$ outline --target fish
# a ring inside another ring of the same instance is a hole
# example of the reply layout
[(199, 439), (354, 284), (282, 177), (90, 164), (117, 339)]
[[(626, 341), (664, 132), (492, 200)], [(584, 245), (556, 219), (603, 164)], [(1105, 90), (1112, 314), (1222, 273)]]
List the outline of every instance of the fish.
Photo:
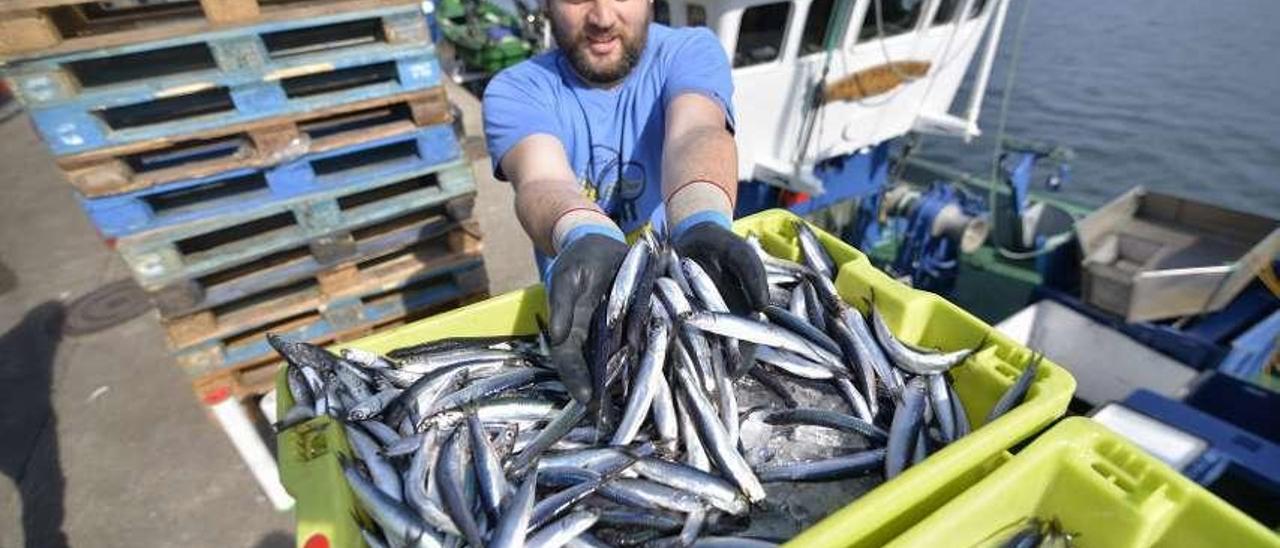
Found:
[[(747, 239), (770, 279), (770, 304), (761, 311), (731, 311), (704, 266), (681, 254), (661, 235), (648, 234), (628, 251), (607, 295), (594, 310), (584, 346), (593, 397), (575, 400), (556, 373), (540, 314), (533, 317), (539, 328), (531, 335), (449, 337), (389, 349), (348, 344), (341, 353), (271, 335), (268, 342), (286, 360), (285, 386), (295, 402), (277, 428), (337, 423), (351, 451), (336, 451), (363, 521), (359, 531), (368, 546), (665, 546), (767, 546), (766, 540), (738, 536), (762, 516), (805, 502), (780, 485), (831, 481), (867, 475), (890, 479), (975, 429), (957, 392), (970, 394), (964, 360), (978, 348), (943, 353), (914, 347), (894, 338), (875, 302), (875, 290), (841, 282), (846, 294), (870, 294), (869, 301), (854, 306), (838, 293), (832, 278), (841, 269), (807, 225), (795, 226), (802, 264), (768, 255), (758, 240)], [(1035, 353), (988, 416), (987, 423), (1023, 403), (1044, 358)]]
[(1037, 374), (1038, 369), (1044, 355), (1040, 353), (1033, 353), (1026, 366), (1012, 385), (1001, 396), (989, 413), (986, 419), (986, 423), (992, 422), (1022, 402)]

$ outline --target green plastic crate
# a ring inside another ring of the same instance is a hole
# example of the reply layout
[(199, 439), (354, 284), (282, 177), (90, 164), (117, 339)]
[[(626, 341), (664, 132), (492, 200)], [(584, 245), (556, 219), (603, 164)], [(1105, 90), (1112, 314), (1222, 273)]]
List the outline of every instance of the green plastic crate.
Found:
[(984, 546), (1000, 544), (1025, 518), (1058, 519), (1067, 532), (1079, 533), (1073, 542), (1075, 547), (1142, 548), (1155, 546), (1202, 547), (1280, 547), (1280, 536), (1101, 425), (1081, 416), (1060, 422), (982, 480), (893, 541), (890, 547)]
[[(987, 346), (954, 371), (955, 388), (976, 430), (816, 524), (791, 541), (792, 546), (881, 546), (984, 477), (992, 460), (1018, 442), (1031, 436), (1063, 414), (1076, 385), (1068, 371), (1048, 361), (1043, 362), (1023, 404), (989, 425), (980, 424), (991, 407), (1020, 372), (1031, 352), (937, 295), (908, 288), (876, 269), (863, 254), (831, 235), (818, 231), (821, 241), (840, 267), (836, 285), (842, 297), (865, 311), (872, 297), (896, 335), (909, 342), (945, 350), (973, 347), (985, 340)], [(320, 417), (277, 436), (282, 482), (296, 500), (298, 546), (303, 546), (318, 534), (330, 540), (334, 546), (359, 545), (349, 494), (333, 451), (348, 451), (340, 429), (330, 419)], [(538, 285), (356, 341), (347, 345), (380, 352), (425, 341), (460, 335), (527, 334), (535, 332), (534, 314), (545, 311), (545, 293)], [(735, 221), (736, 232), (757, 234), (767, 252), (794, 261), (800, 257), (791, 221), (798, 218), (786, 211), (772, 210)], [(279, 410), (292, 405), (282, 373), (277, 380)]]

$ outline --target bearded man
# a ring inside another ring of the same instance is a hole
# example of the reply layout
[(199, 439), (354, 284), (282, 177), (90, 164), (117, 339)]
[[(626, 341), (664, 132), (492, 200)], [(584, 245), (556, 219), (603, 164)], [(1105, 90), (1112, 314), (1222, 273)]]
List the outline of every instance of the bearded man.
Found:
[(482, 103), (486, 136), (496, 178), (513, 183), (516, 215), (537, 248), (540, 269), (548, 288), (553, 362), (574, 398), (587, 403), (591, 397), (591, 380), (582, 352), (593, 313), (603, 300), (628, 249), (624, 236), (648, 223), (665, 228), (679, 254), (697, 261), (716, 282), (732, 310), (739, 312), (762, 309), (768, 301), (763, 267), (752, 249), (729, 230), (738, 184), (730, 64), (716, 36), (705, 28), (674, 29), (652, 22), (651, 0), (544, 0), (557, 47), (498, 73), (487, 86)]

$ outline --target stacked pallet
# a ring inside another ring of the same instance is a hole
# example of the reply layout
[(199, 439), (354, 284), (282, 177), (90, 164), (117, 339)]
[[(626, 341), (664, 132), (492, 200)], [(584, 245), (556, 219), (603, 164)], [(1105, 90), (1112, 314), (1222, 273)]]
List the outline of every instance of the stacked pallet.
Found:
[(22, 101), (90, 219), (154, 299), (178, 364), (193, 377), (198, 395), (247, 396), (267, 391), (276, 364), (265, 338), (267, 332), (318, 343), (343, 341), (486, 296), (477, 224), (470, 219), (475, 187), (453, 126), (421, 3), (402, 0), (258, 0), (146, 1), (4, 0), (0, 5), (0, 50), (9, 86)]

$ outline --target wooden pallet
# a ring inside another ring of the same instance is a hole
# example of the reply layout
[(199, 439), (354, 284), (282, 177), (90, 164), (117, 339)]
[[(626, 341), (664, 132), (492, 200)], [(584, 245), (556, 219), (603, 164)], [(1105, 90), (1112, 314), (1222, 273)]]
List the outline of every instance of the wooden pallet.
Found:
[(241, 25), (297, 21), (325, 17), (347, 12), (368, 10), (397, 5), (417, 5), (409, 0), (209, 0), (155, 3), (145, 6), (112, 9), (100, 3), (71, 0), (5, 0), (0, 3), (0, 58), (12, 60), (112, 48), (135, 43), (160, 41), (210, 32)]
[(462, 154), (451, 124), (437, 124), (405, 134), (360, 142), (341, 149), (308, 155), (283, 164), (263, 169), (244, 168), (205, 177), (155, 186), (122, 194), (92, 198), (79, 198), (80, 204), (101, 235), (108, 237), (116, 237), (253, 210), (267, 203), (342, 189), (367, 186), (370, 181), (384, 180), (457, 160)]
[(482, 262), (468, 268), (412, 281), (407, 284), (352, 300), (337, 306), (332, 303), (232, 335), (215, 339), (175, 352), (176, 361), (190, 376), (197, 377), (216, 371), (245, 368), (279, 359), (266, 340), (266, 334), (273, 333), (294, 340), (304, 340), (322, 343), (352, 340), (365, 336), (382, 327), (439, 313), (452, 307), (442, 307), (442, 303), (455, 303), (468, 298), (487, 294), (488, 283)]
[(474, 236), (480, 234), (476, 221), (455, 218), (447, 204), (437, 204), (353, 231), (340, 247), (350, 251), (341, 256), (330, 251), (321, 256), (307, 243), (266, 256), (246, 264), (233, 267), (198, 278), (182, 280), (151, 293), (152, 300), (157, 306), (163, 319), (171, 319), (241, 300), (266, 291), (292, 285), (300, 281), (320, 277), (322, 272), (335, 272), (356, 262), (390, 255), (423, 241), (443, 239), (453, 243), (459, 236), (455, 232), (464, 231)]
[(340, 62), (316, 62), (298, 75), (279, 74), (263, 79), (231, 84), (214, 81), (196, 83), (177, 89), (131, 91), (120, 95), (88, 95), (64, 102), (29, 106), (28, 111), (34, 127), (54, 155), (66, 155), (164, 138), (182, 138), (224, 126), (304, 113), (333, 106), (432, 88), (440, 85), (441, 72), (433, 48), (410, 46), (391, 51), (344, 59)]
[(119, 253), (142, 288), (154, 292), (181, 280), (198, 278), (250, 262), (274, 253), (306, 244), (325, 262), (352, 256), (350, 232), (436, 204), (450, 204), (459, 219), (469, 218), (475, 188), (469, 165), (460, 161), (406, 174), (391, 179), (370, 181), (366, 184), (263, 204), (251, 211), (221, 216), (129, 235), (110, 242)]
[[(236, 366), (202, 373), (195, 377), (192, 384), (196, 395), (203, 401), (206, 397), (224, 391), (241, 400), (252, 397), (264, 395), (275, 387), (275, 377), (284, 361), (274, 354), (268, 357)], [(488, 293), (482, 292), (432, 306), (401, 317), (335, 334), (316, 338), (308, 341), (317, 344), (324, 345), (354, 341), (380, 331), (397, 327), (424, 318), (446, 312), (450, 310), (485, 300), (489, 297)]]
[(255, 122), (221, 127), (191, 135), (160, 139), (55, 158), (67, 179), (83, 196), (96, 197), (140, 190), (163, 184), (206, 177), (238, 169), (267, 167), (287, 162), (308, 154), (319, 154), (345, 148), (363, 141), (396, 137), (423, 127), (454, 122), (442, 86), (427, 90), (379, 98)]
[(341, 310), (344, 306), (355, 305), (364, 296), (400, 286), (418, 279), (441, 276), (474, 267), (481, 262), (479, 237), (460, 229), (384, 256), (368, 258), (343, 264), (292, 284), (191, 314), (162, 321), (171, 349), (184, 349), (209, 340), (228, 337), (311, 310), (321, 310), (323, 314), (334, 316), (353, 312)]

